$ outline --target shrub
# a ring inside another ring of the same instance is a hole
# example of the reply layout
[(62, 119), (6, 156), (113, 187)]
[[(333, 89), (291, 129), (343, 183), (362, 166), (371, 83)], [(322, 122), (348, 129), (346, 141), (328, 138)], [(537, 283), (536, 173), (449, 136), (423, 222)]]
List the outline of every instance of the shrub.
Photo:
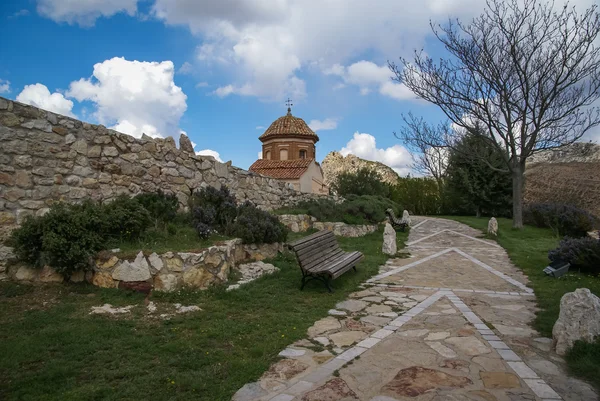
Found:
[(543, 203), (541, 204), (532, 204), (527, 206), (523, 213), (524, 223), (535, 226), (545, 228), (550, 228), (562, 236), (577, 237), (585, 237), (589, 231), (593, 229), (597, 221), (596, 218), (586, 211), (570, 205)]
[(235, 198), (226, 187), (223, 186), (219, 189), (208, 187), (202, 188), (191, 196), (189, 201), (192, 214), (193, 225), (196, 227), (200, 224), (206, 224), (218, 231), (222, 233), (228, 232), (237, 214), (237, 204)]
[(12, 232), (10, 242), (15, 249), (17, 257), (35, 267), (41, 267), (47, 264), (67, 278), (76, 271), (88, 268), (91, 258), (99, 251), (106, 248), (108, 242), (112, 239), (136, 239), (151, 225), (150, 213), (136, 200), (123, 195), (113, 201), (105, 204), (88, 201), (78, 204), (55, 203), (44, 216), (28, 218), (20, 227)]
[(390, 198), (404, 209), (408, 210), (411, 214), (426, 215), (432, 215), (439, 214), (442, 208), (442, 204), (439, 186), (435, 179), (428, 177), (403, 177), (398, 180), (398, 182), (392, 189)]
[(179, 205), (177, 197), (173, 194), (168, 195), (159, 190), (157, 193), (143, 193), (136, 196), (135, 198), (148, 212), (156, 228), (163, 226), (173, 221), (176, 216)]
[(75, 271), (88, 268), (91, 257), (104, 248), (106, 237), (103, 231), (107, 226), (102, 209), (99, 205), (91, 202), (86, 202), (79, 205), (71, 205), (59, 203), (52, 206), (49, 212), (41, 217), (29, 217), (21, 227), (13, 231), (11, 238), (11, 242), (19, 259), (27, 262), (37, 268), (47, 264), (67, 278)]
[(231, 234), (242, 239), (244, 243), (266, 243), (285, 242), (287, 238), (287, 229), (276, 217), (265, 211), (259, 209), (250, 203), (246, 202), (238, 208), (238, 214)]
[(101, 210), (103, 214), (102, 220), (104, 227), (103, 233), (110, 238), (131, 239), (138, 238), (151, 224), (151, 219), (150, 214), (138, 200), (123, 194), (119, 196), (114, 200), (101, 206)]
[(345, 197), (349, 195), (371, 195), (388, 197), (390, 193), (390, 185), (382, 181), (378, 173), (373, 169), (366, 167), (360, 169), (355, 173), (351, 173), (347, 172), (340, 174), (332, 184), (331, 189), (339, 195)]
[(399, 210), (398, 204), (387, 198), (379, 196), (364, 196), (349, 195), (345, 201), (339, 204), (329, 199), (321, 199), (301, 202), (296, 206), (296, 210), (310, 215), (321, 221), (335, 221), (344, 222), (348, 224), (374, 224), (382, 222), (386, 218), (385, 209), (392, 208), (397, 215)]
[(600, 240), (588, 237), (582, 238), (564, 238), (556, 249), (550, 251), (548, 256), (551, 261), (562, 260), (570, 263), (572, 267), (579, 269), (583, 272), (596, 275), (600, 274)]

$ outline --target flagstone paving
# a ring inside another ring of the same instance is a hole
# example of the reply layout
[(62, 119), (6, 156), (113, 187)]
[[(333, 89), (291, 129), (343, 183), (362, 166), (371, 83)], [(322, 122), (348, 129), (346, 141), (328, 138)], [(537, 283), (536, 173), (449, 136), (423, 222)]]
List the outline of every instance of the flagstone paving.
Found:
[(591, 386), (566, 374), (563, 360), (553, 352), (551, 339), (540, 337), (530, 325), (536, 311), (535, 298), (525, 275), (512, 265), (505, 251), (494, 242), (481, 238), (481, 233), (460, 223), (442, 219), (416, 217), (413, 222), (406, 249), (411, 257), (391, 260), (357, 292), (331, 310), (328, 317), (317, 321), (308, 331), (308, 338), (294, 344), (279, 354), (283, 359), (271, 366), (258, 382), (246, 384), (232, 399), (236, 401), (397, 401), (406, 400), (429, 401), (548, 401), (552, 400), (585, 401), (599, 399)]

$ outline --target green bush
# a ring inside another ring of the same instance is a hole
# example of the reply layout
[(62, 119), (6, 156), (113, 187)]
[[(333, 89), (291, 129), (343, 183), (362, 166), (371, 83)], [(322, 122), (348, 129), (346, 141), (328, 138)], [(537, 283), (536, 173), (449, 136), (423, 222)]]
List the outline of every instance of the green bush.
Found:
[(172, 221), (176, 217), (179, 204), (177, 197), (173, 194), (168, 195), (159, 190), (157, 193), (143, 193), (136, 196), (135, 198), (149, 213), (155, 227), (164, 226)]
[(246, 243), (263, 243), (284, 242), (287, 236), (287, 229), (276, 217), (267, 212), (259, 210), (250, 201), (238, 206), (236, 200), (226, 187), (222, 187), (218, 190), (212, 187), (207, 187), (199, 190), (190, 198), (191, 217), (195, 228), (200, 238), (205, 239), (215, 232), (223, 235), (240, 237)]
[(362, 196), (350, 195), (341, 204), (329, 199), (321, 199), (301, 202), (293, 209), (288, 209), (287, 212), (291, 214), (307, 214), (315, 217), (318, 221), (329, 222), (343, 222), (349, 224), (376, 224), (381, 222), (386, 218), (385, 209), (392, 208), (397, 215), (399, 212), (398, 204), (387, 198), (379, 196)]
[(86, 202), (79, 205), (71, 205), (60, 203), (53, 205), (48, 213), (41, 217), (29, 217), (21, 227), (13, 231), (10, 242), (14, 246), (17, 257), (35, 267), (50, 266), (65, 277), (69, 277), (75, 271), (88, 268), (90, 264), (90, 258), (103, 249), (106, 242), (106, 237), (103, 231), (107, 227), (100, 205), (90, 202)]
[(336, 180), (332, 183), (331, 188), (335, 193), (341, 196), (346, 197), (350, 195), (367, 195), (388, 197), (390, 193), (390, 185), (382, 181), (378, 173), (373, 169), (366, 167), (360, 169), (355, 173), (346, 172), (337, 176)]
[(80, 204), (55, 203), (44, 216), (30, 217), (17, 229), (12, 232), (9, 242), (15, 249), (15, 253), (19, 259), (35, 267), (50, 266), (67, 278), (76, 271), (88, 268), (92, 257), (99, 251), (105, 249), (111, 240), (120, 239), (137, 239), (152, 225), (149, 212), (135, 199), (123, 195), (110, 202), (103, 204), (87, 201)]
[(250, 203), (246, 202), (238, 208), (237, 217), (231, 234), (242, 239), (244, 243), (266, 243), (285, 242), (287, 238), (287, 229), (276, 217), (265, 211), (260, 210)]
[(570, 263), (571, 267), (575, 269), (579, 269), (581, 272), (596, 275), (600, 274), (600, 240), (588, 237), (582, 238), (564, 238), (556, 249), (549, 252), (548, 256), (551, 261), (561, 260)]
[(525, 224), (543, 228), (550, 228), (555, 231), (558, 235), (577, 238), (587, 236), (588, 231), (592, 231), (597, 223), (597, 219), (592, 215), (586, 211), (573, 206), (562, 204), (541, 203), (528, 205), (523, 212), (523, 219)]
[(435, 215), (440, 213), (442, 209), (442, 200), (439, 187), (435, 179), (427, 177), (412, 177), (409, 176), (398, 179), (398, 183), (392, 189), (390, 198), (404, 210), (408, 210), (410, 214), (423, 215)]
[(103, 226), (103, 234), (108, 238), (131, 239), (138, 238), (152, 223), (150, 214), (136, 198), (131, 198), (124, 194), (119, 196), (113, 201), (103, 204), (100, 208), (103, 214), (102, 222)]

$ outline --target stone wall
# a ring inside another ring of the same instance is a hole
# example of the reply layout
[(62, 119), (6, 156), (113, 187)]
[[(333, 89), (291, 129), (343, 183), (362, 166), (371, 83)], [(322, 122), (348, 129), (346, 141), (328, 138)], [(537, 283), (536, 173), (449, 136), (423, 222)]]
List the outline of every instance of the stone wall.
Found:
[(278, 218), (291, 232), (304, 232), (311, 229), (332, 231), (336, 236), (351, 237), (360, 237), (376, 231), (379, 225), (352, 225), (341, 222), (318, 222), (316, 218), (308, 215), (279, 215)]
[[(210, 286), (227, 282), (230, 273), (239, 263), (247, 261), (259, 261), (277, 256), (278, 252), (283, 252), (283, 245), (279, 243), (256, 245), (242, 244), (241, 239), (233, 239), (196, 253), (170, 252), (160, 255), (154, 253), (146, 255), (140, 251), (134, 260), (128, 260), (115, 253), (107, 251), (101, 252), (94, 262), (93, 269), (86, 274), (82, 271), (73, 275), (70, 281), (79, 282), (86, 280), (97, 286), (105, 288), (152, 288), (158, 291), (170, 292), (182, 288), (206, 289)], [(63, 277), (47, 266), (41, 269), (34, 269), (21, 264), (17, 264), (9, 267), (8, 276), (16, 281), (37, 282), (63, 282)]]
[(85, 199), (110, 200), (120, 194), (134, 195), (141, 192), (153, 192), (160, 189), (167, 193), (175, 193), (182, 207), (186, 207), (188, 198), (193, 191), (203, 186), (228, 187), (239, 201), (250, 200), (258, 206), (267, 210), (296, 203), (317, 196), (297, 192), (288, 184), (232, 166), (231, 162), (221, 163), (209, 156), (196, 156), (189, 138), (182, 134), (179, 149), (172, 137), (153, 139), (145, 135), (140, 139), (111, 130), (101, 125), (90, 124), (0, 97), (0, 240), (26, 216), (43, 214), (53, 202), (60, 200), (75, 202)]

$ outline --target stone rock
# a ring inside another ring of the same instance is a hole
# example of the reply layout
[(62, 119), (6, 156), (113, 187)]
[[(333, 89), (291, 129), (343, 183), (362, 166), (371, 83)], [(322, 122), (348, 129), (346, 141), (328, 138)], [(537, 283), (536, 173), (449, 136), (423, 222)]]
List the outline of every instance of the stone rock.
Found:
[(171, 292), (175, 291), (178, 287), (178, 279), (176, 275), (172, 274), (163, 274), (155, 276), (154, 281), (154, 286), (155, 290), (165, 292)]
[(177, 303), (175, 304), (174, 304), (176, 312), (180, 314), (192, 312), (199, 311), (203, 310), (201, 308), (195, 305), (188, 306), (184, 306), (181, 304)]
[(360, 321), (369, 324), (376, 326), (385, 326), (392, 319), (390, 318), (383, 317), (377, 316), (373, 316), (369, 315), (361, 318)]
[(371, 314), (377, 314), (391, 312), (391, 307), (386, 305), (374, 305), (367, 307), (365, 310), (366, 313)]
[(336, 318), (332, 317), (326, 317), (314, 323), (308, 330), (308, 337), (312, 338), (324, 333), (332, 330), (336, 330), (341, 328), (341, 324)]
[(493, 325), (501, 334), (510, 336), (514, 336), (529, 337), (536, 334), (536, 331), (527, 327), (510, 326), (498, 324)]
[(163, 255), (164, 266), (165, 265), (168, 271), (173, 272), (179, 272), (183, 271), (183, 262), (179, 257), (175, 256), (174, 256), (172, 252), (168, 252)]
[(330, 343), (329, 339), (326, 337), (316, 337), (312, 339), (317, 342), (324, 346), (328, 346)]
[(359, 400), (358, 396), (348, 386), (345, 381), (340, 378), (334, 378), (314, 390), (308, 392), (302, 396), (301, 401), (346, 401)]
[(282, 357), (289, 358), (290, 358), (303, 356), (306, 352), (306, 350), (297, 349), (291, 348), (286, 348), (277, 355)]
[(115, 266), (119, 261), (119, 257), (112, 255), (108, 260), (104, 260), (104, 261), (99, 259), (96, 261), (96, 265), (98, 269), (102, 270), (106, 270), (111, 268)]
[(399, 332), (398, 333), (399, 336), (406, 337), (421, 337), (429, 333), (429, 329), (413, 329), (411, 330), (407, 330)]
[(450, 337), (444, 341), (452, 345), (466, 355), (473, 356), (490, 353), (491, 349), (485, 346), (485, 344), (475, 337)]
[(395, 255), (397, 252), (397, 240), (396, 233), (392, 226), (388, 223), (386, 223), (383, 235), (383, 239), (382, 252), (388, 255)]
[(336, 316), (345, 316), (348, 314), (344, 311), (342, 311), (334, 309), (330, 309), (328, 312), (329, 315)]
[(15, 275), (15, 279), (19, 281), (33, 281), (37, 278), (38, 274), (38, 271), (32, 268), (25, 266), (20, 266), (17, 270)]
[(118, 281), (113, 280), (111, 273), (107, 272), (101, 272), (103, 271), (94, 273), (92, 280), (92, 284), (99, 287), (104, 288), (117, 288), (118, 284)]
[(369, 296), (361, 298), (361, 300), (368, 302), (377, 303), (381, 303), (384, 299), (384, 298), (377, 296)]
[(132, 308), (136, 305), (131, 305), (123, 307), (117, 308), (119, 307), (113, 307), (112, 305), (108, 304), (104, 304), (103, 306), (97, 307), (91, 307), (91, 311), (90, 314), (108, 314), (112, 315), (130, 313)]
[(350, 312), (356, 312), (360, 311), (369, 305), (365, 302), (360, 300), (350, 299), (338, 303), (337, 305), (336, 303), (336, 309), (341, 309), (346, 310)]
[(410, 227), (412, 222), (408, 211), (406, 210), (403, 211), (402, 220), (400, 220), (404, 223), (405, 223)]
[(503, 360), (496, 357), (487, 357), (477, 356), (472, 359), (473, 363), (478, 365), (482, 367), (486, 371), (506, 371), (505, 366)]
[(261, 381), (267, 379), (279, 379), (284, 381), (292, 378), (305, 371), (308, 367), (308, 365), (300, 361), (293, 359), (283, 359), (274, 364), (272, 364), (267, 372), (261, 377)]
[(194, 267), (196, 268), (191, 268), (185, 271), (183, 275), (183, 281), (184, 285), (194, 288), (205, 289), (211, 284), (215, 281), (215, 277), (206, 269), (201, 267)]
[(559, 317), (553, 328), (553, 338), (556, 344), (556, 353), (564, 356), (577, 340), (582, 340), (588, 342), (593, 342), (596, 336), (600, 336), (600, 298), (591, 293), (589, 289), (582, 288), (566, 294), (561, 299)]
[(85, 279), (85, 272), (82, 270), (81, 270), (74, 272), (70, 277), (70, 281), (75, 283), (79, 283), (84, 281)]
[(497, 236), (498, 230), (498, 223), (495, 217), (491, 217), (488, 223), (487, 233), (494, 236)]
[(447, 332), (431, 332), (425, 339), (425, 341), (436, 341), (443, 340), (449, 337), (451, 333)]
[(150, 264), (151, 268), (153, 272), (160, 272), (164, 266), (164, 264), (161, 258), (154, 252), (148, 257), (148, 261)]
[(446, 358), (455, 358), (458, 356), (453, 350), (449, 348), (437, 341), (431, 342), (426, 341), (426, 344), (442, 356)]
[(267, 391), (262, 388), (258, 382), (255, 382), (246, 384), (235, 393), (232, 398), (232, 401), (252, 401), (264, 396), (267, 395)]
[(47, 283), (51, 282), (62, 283), (64, 280), (63, 276), (47, 265), (45, 265), (42, 269), (39, 275), (39, 281)]
[(384, 386), (383, 390), (399, 396), (410, 397), (416, 397), (437, 388), (462, 388), (473, 383), (468, 377), (456, 376), (440, 371), (423, 367), (415, 366), (400, 370), (396, 376), (388, 383)]
[(343, 331), (329, 335), (329, 337), (334, 344), (339, 347), (344, 347), (349, 346), (365, 338), (368, 334), (361, 331)]
[(123, 281), (145, 281), (150, 279), (151, 277), (149, 266), (142, 251), (140, 251), (133, 262), (123, 261), (116, 267), (112, 274), (113, 279)]
[(195, 154), (193, 146), (188, 136), (182, 133), (180, 136), (179, 140), (180, 150), (189, 153)]
[(519, 379), (516, 375), (510, 373), (504, 372), (480, 372), (480, 376), (482, 380), (485, 387), (490, 389), (507, 388), (517, 388), (521, 387)]

